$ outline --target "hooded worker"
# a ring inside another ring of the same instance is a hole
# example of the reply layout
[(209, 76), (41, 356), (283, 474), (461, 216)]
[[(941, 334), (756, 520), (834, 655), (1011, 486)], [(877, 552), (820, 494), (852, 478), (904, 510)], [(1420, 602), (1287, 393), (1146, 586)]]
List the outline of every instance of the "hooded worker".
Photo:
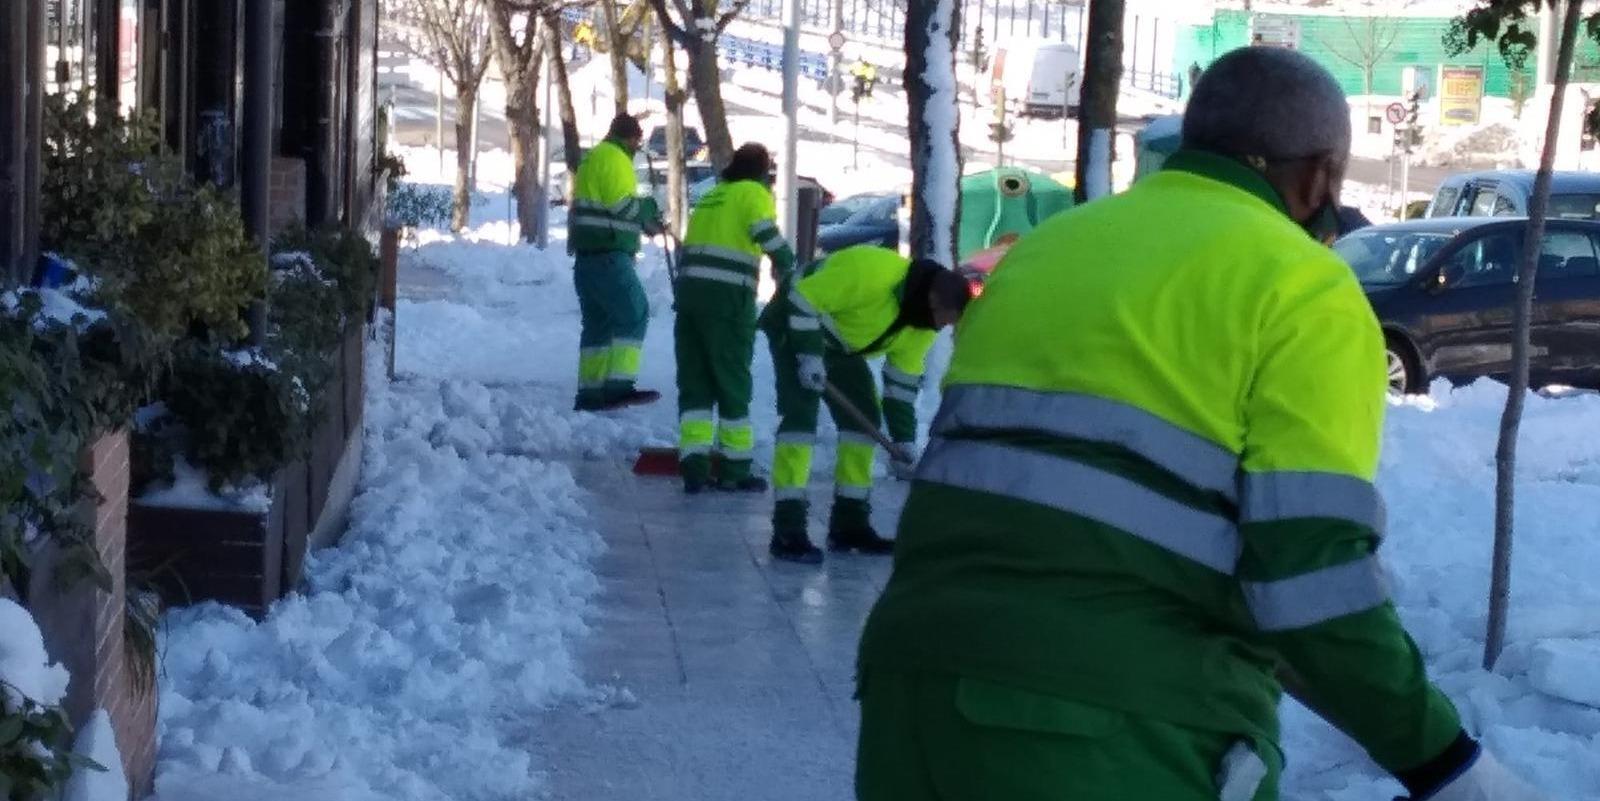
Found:
[(1012, 248), (963, 322), (945, 378), (942, 404), (899, 524), (894, 571), (864, 630), (858, 670), (861, 717), (857, 794), (861, 801), (1116, 799), (1275, 801), (1282, 768), (1278, 713), (1286, 667), (1303, 698), (1421, 801), (1535, 801), (1539, 798), (1466, 733), (1453, 702), (1428, 679), (1422, 657), (1397, 615), (1377, 552), (1384, 533), (1383, 503), (1375, 483), (1387, 390), (1383, 334), (1352, 270), (1321, 242), (1333, 231), (1351, 140), (1349, 108), (1337, 81), (1313, 60), (1286, 48), (1233, 50), (1205, 71), (1187, 108), (1180, 151), (1128, 191), (1053, 216)]
[(634, 266), (641, 244), (641, 234), (661, 231), (660, 213), (653, 198), (636, 197), (637, 183), (633, 162), (644, 135), (636, 118), (622, 113), (613, 120), (606, 139), (587, 152), (575, 175), (569, 229), (569, 250), (575, 255), (574, 282), (581, 309), (579, 384), (575, 408), (582, 411), (599, 411), (652, 402), (660, 398), (657, 391), (637, 389), (635, 385), (640, 365), (642, 344), (648, 320), (648, 303)]
[[(892, 553), (893, 541), (880, 537), (870, 524), (870, 501), (877, 432), (886, 420), (891, 439), (905, 450), (913, 447), (917, 436), (916, 402), (928, 352), (939, 330), (956, 322), (971, 299), (969, 284), (954, 272), (930, 260), (911, 262), (892, 250), (874, 246), (855, 246), (838, 251), (814, 266), (807, 275), (786, 282), (759, 318), (772, 352), (780, 419), (773, 468), (775, 502), (770, 553), (780, 560), (819, 563), (823, 554), (809, 541), (807, 494), (821, 395), (832, 386), (827, 401), (839, 432), (834, 494), (827, 541), (830, 550), (882, 554)], [(881, 404), (868, 359), (883, 356)], [(846, 404), (861, 414), (870, 430), (846, 408)]]
[[(765, 491), (768, 482), (751, 472), (751, 454), (754, 438), (748, 412), (752, 391), (751, 367), (756, 327), (756, 294), (762, 257), (770, 258), (775, 276), (782, 281), (793, 268), (794, 253), (777, 228), (775, 202), (767, 183), (772, 164), (766, 147), (751, 142), (738, 148), (717, 185), (695, 206), (682, 244), (680, 273), (677, 277), (675, 338), (680, 414), (679, 454), (685, 491), (693, 495), (712, 485), (725, 491)], [(711, 452), (721, 455), (716, 476), (712, 476)]]

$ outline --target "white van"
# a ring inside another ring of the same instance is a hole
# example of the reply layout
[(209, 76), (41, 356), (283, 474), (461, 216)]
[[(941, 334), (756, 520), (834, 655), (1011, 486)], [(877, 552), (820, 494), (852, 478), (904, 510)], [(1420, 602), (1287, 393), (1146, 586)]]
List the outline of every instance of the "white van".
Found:
[(1004, 89), (1006, 102), (1024, 116), (1058, 117), (1075, 113), (1079, 103), (1081, 76), (1079, 53), (1072, 45), (1060, 42), (1036, 40), (1014, 40), (997, 44), (990, 62), (989, 79), (991, 100), (999, 89)]

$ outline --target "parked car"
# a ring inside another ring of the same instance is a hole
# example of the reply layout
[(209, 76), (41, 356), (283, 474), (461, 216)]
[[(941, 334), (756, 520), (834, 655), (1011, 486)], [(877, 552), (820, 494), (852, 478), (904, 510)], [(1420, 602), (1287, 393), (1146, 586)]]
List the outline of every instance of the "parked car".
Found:
[[(667, 156), (667, 127), (663, 125), (653, 127), (644, 144), (644, 151), (654, 158), (664, 160)], [(704, 149), (706, 144), (698, 128), (693, 126), (684, 126), (684, 153), (686, 158), (695, 159), (700, 158), (700, 151)]]
[(819, 215), (818, 248), (817, 256), (821, 256), (854, 245), (868, 244), (894, 249), (899, 247), (899, 223), (898, 214), (903, 198), (899, 193), (868, 193), (845, 198), (823, 208)]
[[(1426, 213), (1426, 217), (1494, 217), (1527, 216), (1536, 172), (1528, 170), (1501, 170), (1460, 174), (1449, 177), (1438, 189)], [(1589, 220), (1600, 219), (1600, 174), (1584, 172), (1566, 171), (1553, 173), (1549, 213), (1550, 218)]]
[[(1514, 218), (1457, 218), (1424, 219), (1367, 227), (1338, 240), (1334, 249), (1351, 265), (1384, 329), (1391, 391), (1407, 393), (1425, 392), (1431, 380), (1441, 377), (1460, 382), (1486, 376), (1503, 379), (1511, 370), (1511, 339), (1517, 263), (1526, 221)], [(1531, 377), (1535, 385), (1555, 383), (1600, 388), (1600, 222), (1552, 219), (1540, 250), (1531, 332)]]
[[(691, 206), (695, 205), (703, 196), (711, 191), (716, 185), (718, 177), (715, 173), (697, 183), (691, 184), (688, 190), (688, 197)], [(806, 176), (796, 176), (802, 186), (810, 185), (819, 189), (822, 194), (822, 202), (825, 207), (835, 202), (835, 196), (814, 178)]]

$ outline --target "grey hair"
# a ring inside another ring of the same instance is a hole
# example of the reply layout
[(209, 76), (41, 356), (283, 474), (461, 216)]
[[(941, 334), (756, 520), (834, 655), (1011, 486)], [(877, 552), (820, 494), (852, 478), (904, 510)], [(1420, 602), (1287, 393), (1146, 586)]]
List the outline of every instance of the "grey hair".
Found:
[(1342, 89), (1328, 71), (1304, 54), (1280, 47), (1254, 46), (1230, 51), (1207, 68), (1194, 88), (1182, 121), (1182, 146), (1237, 157), (1281, 161), (1324, 155), (1346, 158), (1351, 145), (1351, 122), (1348, 102)]

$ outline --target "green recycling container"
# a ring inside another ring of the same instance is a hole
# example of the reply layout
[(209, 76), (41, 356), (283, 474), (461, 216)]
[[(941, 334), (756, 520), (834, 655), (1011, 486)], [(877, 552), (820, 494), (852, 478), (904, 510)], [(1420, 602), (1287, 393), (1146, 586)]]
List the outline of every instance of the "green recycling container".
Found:
[(973, 254), (997, 244), (1006, 244), (1031, 230), (1048, 217), (1074, 205), (1073, 195), (1070, 189), (1045, 174), (1020, 168), (1004, 167), (964, 176), (961, 183), (961, 218), (958, 247), (960, 259), (965, 260)]

